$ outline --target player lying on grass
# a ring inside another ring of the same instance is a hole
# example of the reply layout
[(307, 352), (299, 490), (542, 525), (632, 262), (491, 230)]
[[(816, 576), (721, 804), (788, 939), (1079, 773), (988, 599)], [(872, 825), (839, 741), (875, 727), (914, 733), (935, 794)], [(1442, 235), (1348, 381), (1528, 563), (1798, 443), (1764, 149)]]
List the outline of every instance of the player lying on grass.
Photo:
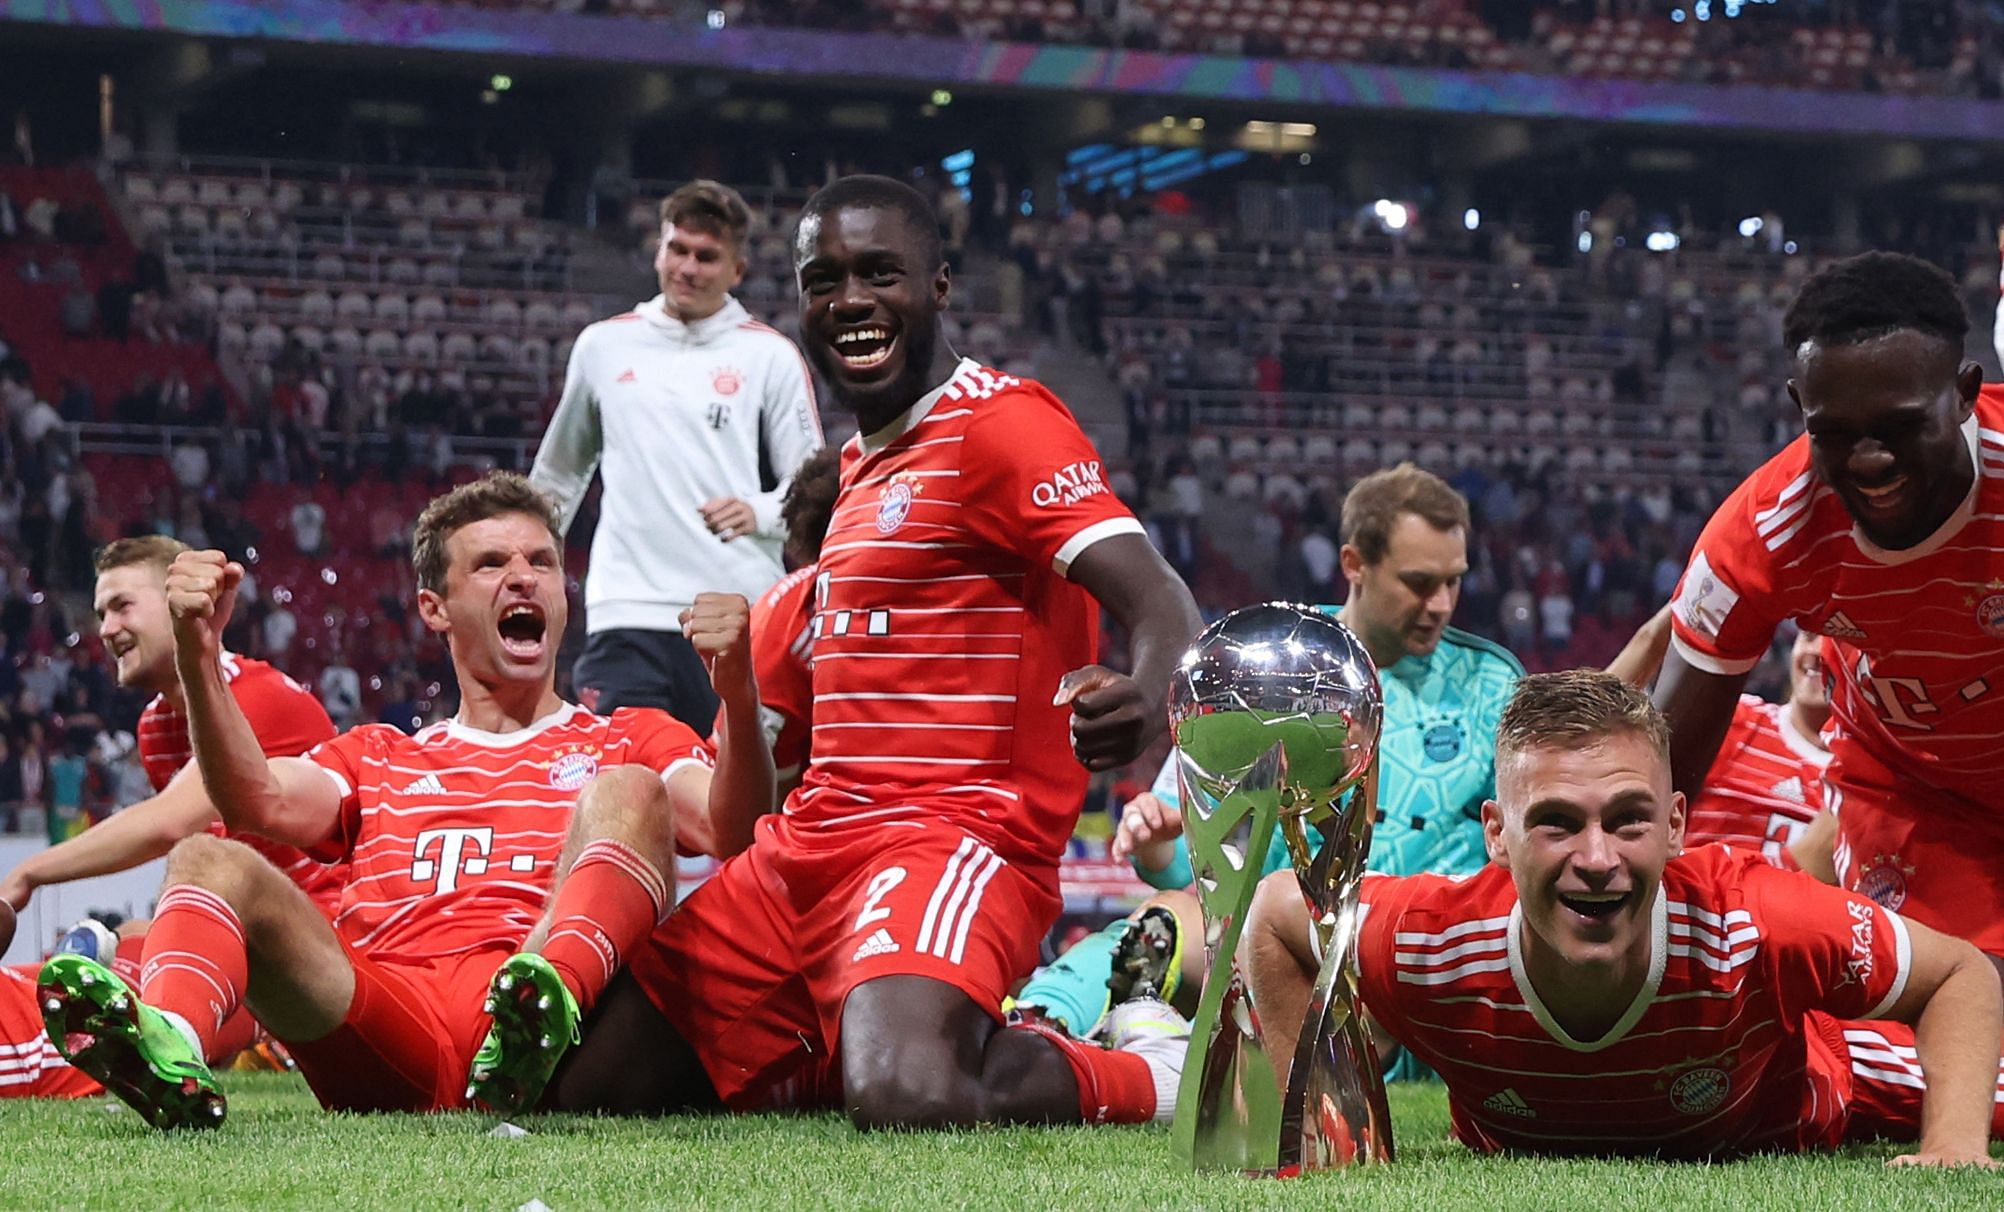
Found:
[[(216, 1124), (224, 1101), (201, 1058), (218, 1024), (242, 1001), (289, 1048), (322, 1104), (332, 1109), (431, 1110), (465, 1105), (467, 1069), (490, 1024), (481, 1007), (497, 969), (544, 915), (544, 944), (523, 981), (553, 1001), (586, 1003), (618, 957), (605, 953), (604, 935), (628, 928), (594, 914), (636, 911), (649, 927), (669, 908), (671, 888), (662, 873), (676, 848), (729, 851), (770, 801), (770, 764), (764, 746), (731, 743), (755, 732), (756, 691), (745, 654), (743, 599), (700, 600), (684, 628), (706, 647), (723, 700), (735, 704), (712, 777), (695, 736), (660, 710), (632, 709), (601, 718), (555, 696), (552, 667), (567, 615), (560, 547), (549, 502), (518, 476), (498, 473), (434, 499), (419, 519), (413, 539), (420, 617), (447, 642), (462, 699), (456, 717), (409, 737), (386, 725), (358, 728), (300, 758), (266, 760), (224, 684), (218, 643), (241, 571), (214, 551), (180, 555), (168, 579), (178, 665), (202, 778), (230, 824), (351, 865), (333, 926), (265, 859), (238, 843), (201, 835), (176, 845), (148, 943), (140, 997), (110, 971), (78, 956), (57, 956), (44, 968), (40, 986), (49, 1033), (70, 1058), (160, 1127)], [(551, 882), (568, 871), (545, 916)], [(520, 1078), (511, 1070), (489, 1075), (502, 1085)]]
[(2004, 389), (1983, 386), (1982, 366), (1963, 355), (1969, 320), (1955, 279), (1925, 261), (1868, 252), (1827, 266), (1805, 282), (1783, 323), (1794, 372), (1787, 389), (1801, 410), (1805, 433), (1751, 475), (1722, 503), (1700, 536), (1674, 599), (1672, 643), (1654, 694), (1672, 726), (1672, 766), (1678, 790), (1696, 795), (1733, 717), (1740, 690), (1783, 619), (1821, 636), (1832, 710), (1825, 784), (1836, 820), (1835, 870), (1842, 883), (1913, 919), (1971, 941), (2004, 964), (2004, 809), (1997, 746), (2004, 720)]
[[(648, 1111), (693, 1106), (837, 1105), (861, 1126), (1166, 1118), (1183, 1049), (1180, 1019), (1159, 1002), (1134, 1003), (1114, 1051), (999, 1021), (1002, 996), (1029, 971), (1061, 904), (1056, 873), (1090, 770), (1128, 762), (1163, 728), (1167, 678), (1200, 622), (1191, 596), (1107, 485), (1099, 456), (1064, 406), (1043, 387), (956, 356), (940, 331), (950, 287), (935, 215), (914, 189), (891, 179), (840, 179), (808, 201), (794, 243), (804, 346), (862, 429), (843, 451), (841, 486), (814, 583), (812, 761), (786, 812), (761, 819), (754, 844), (689, 897), (636, 954), (551, 1089), (556, 1107)], [(1131, 677), (1092, 664), (1101, 604), (1134, 636)]]
[[(1769, 865), (1758, 853), (1713, 845), (1681, 856), (1684, 798), (1671, 790), (1667, 726), (1642, 693), (1605, 672), (1576, 671), (1526, 677), (1503, 715), (1497, 738), (1497, 797), (1482, 809), (1490, 865), (1471, 878), (1365, 876), (1357, 958), (1363, 1004), (1378, 1026), (1440, 1073), (1448, 1086), (1455, 1136), (1474, 1150), (1719, 1157), (1764, 1150), (1802, 1150), (1878, 1138), (1920, 1142), (1902, 1163), (1991, 1165), (1986, 1142), (2001, 1128), (1999, 1058), (2004, 1002), (1995, 972), (1973, 945), (1909, 921), (1866, 898)], [(1299, 1032), (1319, 962), (1306, 908), (1291, 872), (1261, 882), (1241, 953), (1270, 1038)], [(1273, 1050), (1284, 1083), (1292, 1050)]]
[[(118, 539), (96, 552), (94, 602), (100, 635), (121, 687), (152, 694), (138, 724), (138, 753), (155, 794), (69, 840), (29, 856), (0, 879), (0, 900), (23, 909), (38, 888), (130, 869), (164, 855), (183, 837), (224, 829), (192, 761), (165, 586), (169, 565), (188, 546), (163, 535)], [(34, 986), (39, 964), (11, 969), (0, 985), (0, 1057), (12, 1058), (13, 1067), (0, 1072), (0, 1097), (82, 1096), (101, 1092), (97, 1082), (66, 1064), (44, 1031)], [(328, 715), (309, 691), (264, 662), (224, 652), (221, 669), (266, 756), (298, 755), (336, 734)], [(246, 835), (242, 840), (260, 850), (330, 916), (339, 900), (341, 869), (311, 860), (296, 849)], [(257, 1026), (248, 1014), (238, 1014), (217, 1032), (208, 1059), (216, 1062), (251, 1044)], [(140, 942), (125, 928), (122, 950), (136, 955)], [(109, 946), (99, 958), (112, 963)]]
[[(1343, 501), (1341, 565), (1350, 590), (1343, 606), (1324, 606), (1357, 634), (1381, 672), (1386, 714), (1380, 794), (1381, 814), (1371, 848), (1371, 869), (1395, 874), (1468, 873), (1484, 863), (1479, 813), (1494, 787), (1493, 740), (1496, 720), (1523, 670), (1516, 659), (1497, 645), (1449, 626), (1468, 565), (1469, 510), (1465, 499), (1447, 483), (1409, 463), (1360, 478)], [(1201, 914), (1195, 897), (1172, 752), (1152, 790), (1126, 805), (1114, 842), (1113, 856), (1130, 860), (1142, 879), (1163, 892), (1130, 918), (1080, 942), (1017, 994), (1017, 1005), (1038, 1007), (1079, 1035), (1088, 1034), (1109, 1005), (1109, 993), (1129, 993), (1149, 953), (1167, 953), (1167, 996), (1177, 1001), (1181, 975), (1201, 972)], [(1278, 833), (1265, 860), (1267, 871), (1290, 867)], [(1194, 1007), (1197, 991), (1194, 980), (1182, 999)]]

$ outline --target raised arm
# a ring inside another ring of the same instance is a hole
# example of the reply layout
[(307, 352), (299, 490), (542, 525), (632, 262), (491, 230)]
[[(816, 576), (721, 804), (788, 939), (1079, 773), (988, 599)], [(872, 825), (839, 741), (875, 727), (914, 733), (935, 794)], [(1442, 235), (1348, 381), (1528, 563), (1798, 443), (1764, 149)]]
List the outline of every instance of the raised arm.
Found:
[(208, 796), (231, 831), (252, 833), (300, 846), (316, 845), (333, 833), (339, 818), (340, 794), (333, 780), (316, 764), (301, 758), (267, 759), (247, 717), (229, 689), (222, 669), (220, 637), (228, 621), (244, 570), (218, 550), (182, 552), (170, 567), (165, 587), (174, 624), (176, 661), (184, 696), (195, 757)]
[(1190, 590), (1141, 533), (1118, 533), (1092, 543), (1071, 562), (1066, 573), (1117, 619), (1130, 634), (1134, 669), (1132, 675), (1122, 675), (1095, 664), (1068, 674), (1059, 687), (1057, 703), (1070, 703), (1074, 712), (1072, 731), (1075, 753), (1089, 770), (1110, 769), (1134, 760), (1166, 726), (1166, 701), (1170, 676), (1203, 623)]
[(218, 817), (204, 790), (199, 770), (192, 762), (179, 771), (159, 793), (118, 812), (74, 838), (27, 857), (0, 881), (0, 897), (17, 908), (24, 908), (37, 888), (128, 870), (166, 854), (179, 840), (201, 831)]
[(1908, 983), (1887, 1016), (1915, 1027), (1915, 1048), (1927, 1085), (1922, 1108), (1921, 1138), (1915, 1152), (1895, 1158), (1891, 1164), (1998, 1167), (1989, 1154), (1988, 1142), (1999, 1069), (2000, 1036), (2004, 1034), (2004, 992), (2000, 992), (1998, 972), (1989, 959), (1969, 943), (1906, 920), (1911, 950)]
[(669, 776), (668, 789), (676, 815), (677, 836), (683, 848), (726, 858), (751, 846), (756, 820), (774, 804), (774, 765), (759, 719), (759, 702), (751, 651), (749, 603), (737, 594), (701, 593), (680, 619), (684, 634), (708, 666), (721, 705), (716, 722), (717, 754), (713, 771), (687, 765)]

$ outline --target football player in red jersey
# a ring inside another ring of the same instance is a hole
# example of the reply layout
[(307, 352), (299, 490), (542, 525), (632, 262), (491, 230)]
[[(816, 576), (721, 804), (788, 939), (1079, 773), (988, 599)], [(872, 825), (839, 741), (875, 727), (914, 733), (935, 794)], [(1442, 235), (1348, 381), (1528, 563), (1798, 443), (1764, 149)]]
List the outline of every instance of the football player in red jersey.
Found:
[[(21, 909), (39, 887), (126, 870), (164, 855), (180, 839), (221, 824), (193, 766), (173, 656), (173, 634), (165, 594), (166, 569), (186, 545), (164, 535), (119, 539), (97, 551), (94, 604), (101, 639), (114, 662), (119, 686), (153, 694), (139, 723), (137, 748), (156, 796), (128, 807), (84, 833), (23, 860), (0, 881), (0, 898)], [(311, 692), (266, 663), (226, 653), (224, 670), (266, 756), (299, 755), (336, 734), (328, 715)], [(341, 886), (340, 870), (306, 858), (296, 849), (253, 840), (317, 902), (331, 909)]]
[(1963, 356), (1969, 321), (1955, 280), (1933, 265), (1895, 254), (1867, 253), (1832, 264), (1807, 280), (1783, 322), (1796, 373), (1787, 384), (1807, 431), (1749, 477), (1722, 504), (1700, 536), (1675, 598), (1672, 643), (1654, 694), (1673, 728), (1672, 764), (1679, 790), (1695, 795), (1711, 765), (1746, 677), (1784, 618), (1822, 637), (1832, 710), (1825, 789), (1836, 822), (1835, 869), (1841, 882), (1912, 918), (1973, 942), (2004, 964), (2004, 799), (1998, 791), (1996, 741), (2004, 732), (2004, 433), (2004, 389), (1983, 386), (1981, 366)]
[[(1200, 623), (1191, 595), (1107, 486), (1098, 455), (1064, 406), (1041, 386), (958, 357), (940, 333), (950, 285), (934, 214), (914, 189), (888, 178), (849, 177), (829, 185), (806, 204), (795, 241), (804, 345), (861, 428), (844, 450), (840, 489), (815, 581), (812, 757), (802, 786), (757, 828), (757, 840), (677, 909), (628, 968), (642, 997), (611, 1001), (554, 1087), (558, 1106), (645, 1109), (711, 1104), (748, 1109), (783, 1102), (841, 1106), (859, 1126), (1166, 1119), (1184, 1045), (1168, 1007), (1137, 1001), (1111, 1028), (1117, 1050), (1082, 1045), (1035, 1027), (1004, 1028), (998, 1006), (1027, 971), (1060, 906), (1056, 866), (1082, 801), (1088, 772), (1129, 762), (1164, 727), (1167, 678)], [(1131, 677), (1092, 663), (1101, 604), (1134, 636)]]
[[(1497, 797), (1482, 812), (1491, 865), (1473, 876), (1365, 877), (1357, 950), (1360, 995), (1375, 1023), (1443, 1075), (1457, 1138), (1475, 1150), (1722, 1157), (1757, 1151), (1811, 1149), (1878, 1137), (1919, 1143), (1897, 1163), (1992, 1166), (1987, 1141), (2004, 1129), (1999, 1072), (2004, 994), (1980, 951), (1862, 897), (1771, 866), (1756, 854), (1714, 846), (1683, 854), (1684, 797), (1671, 789), (1667, 725), (1642, 693), (1611, 674), (1582, 670), (1524, 678), (1497, 727)], [(1262, 881), (1242, 953), (1270, 1040), (1300, 1032), (1319, 959), (1314, 940), (1275, 926), (1276, 910), (1301, 899), (1291, 872)], [(1284, 1082), (1294, 1050), (1270, 1050)]]
[[(551, 503), (519, 476), (499, 472), (436, 498), (419, 519), (413, 541), (421, 618), (447, 640), (462, 698), (456, 717), (409, 737), (385, 725), (358, 728), (300, 758), (265, 759), (223, 682), (219, 641), (242, 570), (216, 552), (182, 553), (167, 580), (177, 659), (202, 779), (229, 823), (351, 864), (333, 926), (269, 862), (243, 846), (203, 835), (183, 840), (170, 855), (167, 886), (148, 937), (140, 998), (110, 971), (79, 956), (56, 956), (40, 974), (46, 1026), (73, 1061), (161, 1127), (220, 1123), (223, 1097), (200, 1059), (218, 1022), (242, 1002), (287, 1046), (324, 1106), (345, 1109), (427, 1110), (466, 1105), (469, 1064), (490, 1025), (480, 1008), (498, 968), (542, 920), (530, 957), (556, 984), (540, 991), (574, 1010), (588, 1007), (625, 946), (645, 936), (672, 901), (662, 870), (675, 846), (728, 850), (749, 828), (732, 805), (761, 810), (770, 799), (770, 764), (763, 745), (733, 746), (731, 737), (755, 734), (756, 690), (750, 679), (742, 598), (710, 603), (719, 626), (705, 641), (721, 695), (736, 705), (713, 778), (698, 738), (661, 710), (630, 708), (602, 718), (555, 696), (553, 664), (567, 613), (560, 545)], [(503, 1095), (523, 1069), (512, 1063), (486, 1075)]]

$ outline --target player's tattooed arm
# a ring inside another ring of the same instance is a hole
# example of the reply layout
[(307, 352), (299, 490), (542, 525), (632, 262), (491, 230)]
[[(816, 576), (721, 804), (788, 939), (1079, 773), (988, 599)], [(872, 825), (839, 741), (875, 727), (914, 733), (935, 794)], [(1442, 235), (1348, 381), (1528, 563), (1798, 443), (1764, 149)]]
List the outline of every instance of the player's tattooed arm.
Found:
[(1999, 1067), (2000, 1033), (2004, 1033), (2004, 992), (1990, 960), (1970, 944), (1906, 919), (1910, 950), (1908, 983), (1887, 1017), (1914, 1025), (1915, 1049), (1926, 1081), (1921, 1120), (1921, 1137), (1915, 1152), (1894, 1158), (1891, 1165), (1974, 1166), (1996, 1168), (1987, 1148)]
[(774, 764), (759, 716), (759, 696), (751, 650), (750, 607), (744, 596), (702, 592), (680, 618), (684, 635), (704, 660), (721, 703), (716, 724), (717, 762), (706, 783), (700, 812), (685, 810), (681, 801), (687, 792), (671, 779), (670, 794), (677, 801), (678, 833), (685, 847), (725, 858), (750, 846), (756, 820), (774, 804)]
[(1134, 760), (1166, 726), (1166, 698), (1170, 675), (1203, 622), (1189, 589), (1142, 534), (1114, 534), (1089, 546), (1069, 565), (1068, 577), (1087, 591), (1129, 631), (1134, 672), (1127, 676), (1094, 664), (1066, 675), (1054, 700), (1073, 708), (1072, 736), (1076, 756), (1091, 771), (1110, 769)]
[(231, 831), (252, 833), (301, 846), (316, 844), (331, 834), (338, 820), (340, 795), (329, 776), (315, 764), (299, 758), (269, 759), (223, 674), (221, 641), (244, 570), (218, 550), (181, 552), (169, 568), (165, 587), (174, 628), (176, 659), (196, 761), (208, 796)]

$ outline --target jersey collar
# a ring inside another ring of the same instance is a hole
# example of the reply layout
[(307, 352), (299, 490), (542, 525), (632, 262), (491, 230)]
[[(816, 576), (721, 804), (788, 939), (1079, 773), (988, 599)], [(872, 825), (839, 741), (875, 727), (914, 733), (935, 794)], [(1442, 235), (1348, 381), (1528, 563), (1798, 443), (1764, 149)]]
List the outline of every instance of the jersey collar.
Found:
[(577, 716), (591, 714), (578, 704), (563, 702), (555, 710), (519, 729), (505, 733), (496, 733), (468, 726), (455, 717), (446, 720), (437, 726), (449, 738), (488, 748), (500, 748), (516, 746), (541, 733), (572, 722)]
[(658, 293), (654, 298), (638, 305), (636, 311), (657, 329), (691, 344), (706, 343), (718, 334), (732, 330), (749, 319), (749, 312), (732, 296), (727, 296), (718, 311), (699, 320), (686, 322), (667, 312), (664, 295)]
[(861, 452), (865, 455), (874, 454), (921, 423), (951, 388), (964, 376), (979, 368), (979, 363), (969, 357), (962, 357), (949, 378), (923, 396), (911, 407), (876, 432), (857, 436)]
[(1521, 902), (1513, 903), (1509, 918), (1507, 938), (1509, 969), (1514, 982), (1536, 1020), (1553, 1040), (1570, 1050), (1580, 1052), (1596, 1052), (1611, 1046), (1624, 1038), (1655, 999), (1664, 973), (1667, 956), (1667, 896), (1660, 882), (1651, 911), (1651, 951), (1649, 969), (1644, 983), (1623, 1015), (1603, 1037), (1590, 1041), (1575, 1040), (1558, 1024), (1533, 986), (1524, 964), (1521, 939), (1526, 927), (1522, 918)]
[(1948, 542), (1974, 517), (1977, 499), (1984, 480), (1978, 417), (1973, 411), (1961, 427), (1970, 455), (1973, 473), (1970, 487), (1962, 503), (1931, 535), (1915, 546), (1899, 550), (1881, 548), (1870, 540), (1854, 523), (1852, 533), (1855, 544), (1864, 556), (1882, 565), (1898, 565), (1930, 555)]

